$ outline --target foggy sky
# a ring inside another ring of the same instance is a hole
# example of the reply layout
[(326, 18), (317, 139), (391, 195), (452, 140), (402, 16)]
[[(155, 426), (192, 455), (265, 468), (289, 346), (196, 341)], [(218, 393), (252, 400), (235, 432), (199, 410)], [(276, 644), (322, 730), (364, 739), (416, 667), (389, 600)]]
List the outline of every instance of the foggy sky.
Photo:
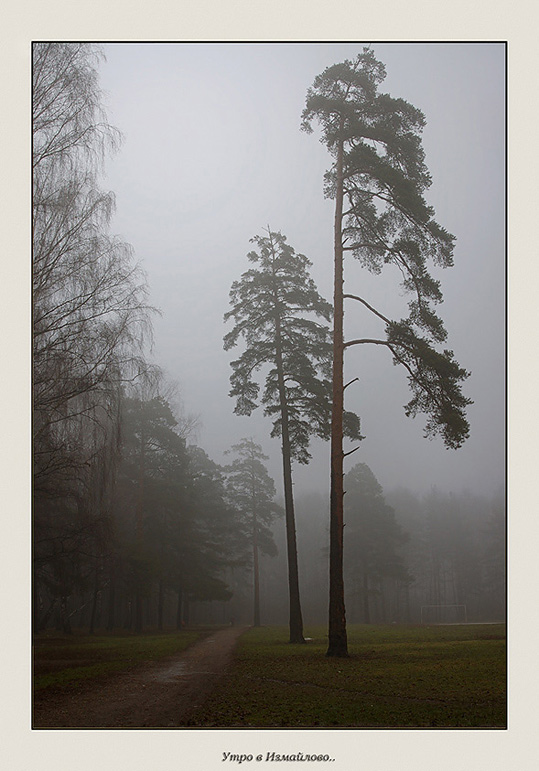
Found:
[[(333, 202), (323, 199), (323, 175), (332, 160), (317, 136), (300, 133), (299, 126), (307, 88), (325, 67), (361, 52), (363, 44), (138, 44), (105, 44), (106, 61), (100, 71), (109, 120), (126, 138), (120, 152), (108, 163), (104, 186), (116, 193), (117, 207), (111, 230), (130, 243), (147, 273), (152, 302), (163, 314), (154, 320), (155, 338), (154, 358), (171, 380), (178, 381), (185, 411), (201, 416), (197, 441), (216, 462), (224, 462), (223, 452), (243, 436), (252, 436), (270, 456), (269, 470), (281, 489), (280, 441), (269, 438), (271, 424), (259, 408), (250, 418), (234, 416), (229, 390), (230, 360), (239, 356), (240, 347), (225, 353), (222, 344), (230, 285), (248, 268), (249, 239), (268, 226), (284, 233), (293, 247), (313, 260), (312, 274), (322, 295), (331, 300), (333, 261)], [(468, 410), (472, 436), (459, 451), (447, 450), (440, 439), (423, 439), (424, 416), (406, 419), (403, 406), (410, 398), (404, 371), (393, 366), (390, 355), (377, 347), (355, 346), (346, 352), (346, 379), (361, 378), (346, 391), (346, 406), (360, 414), (365, 440), (347, 463), (367, 462), (386, 491), (400, 484), (422, 493), (434, 485), (445, 491), (496, 492), (504, 480), (504, 277), (505, 273), (504, 152), (504, 47), (500, 44), (390, 44), (373, 44), (374, 53), (386, 66), (388, 76), (379, 89), (407, 100), (424, 112), (427, 122), (422, 139), (433, 183), (425, 198), (436, 209), (436, 220), (457, 237), (453, 268), (432, 273), (441, 280), (445, 300), (439, 311), (449, 332), (448, 343), (460, 365), (472, 372), (463, 389), (475, 402)], [(385, 314), (399, 319), (407, 306), (396, 275), (387, 270), (373, 277), (349, 257), (345, 269), (346, 291), (361, 294)], [(296, 489), (329, 489), (329, 446), (319, 441), (312, 443), (313, 460), (309, 467), (296, 467)], [(346, 305), (345, 332), (348, 339), (377, 331), (361, 309)]]

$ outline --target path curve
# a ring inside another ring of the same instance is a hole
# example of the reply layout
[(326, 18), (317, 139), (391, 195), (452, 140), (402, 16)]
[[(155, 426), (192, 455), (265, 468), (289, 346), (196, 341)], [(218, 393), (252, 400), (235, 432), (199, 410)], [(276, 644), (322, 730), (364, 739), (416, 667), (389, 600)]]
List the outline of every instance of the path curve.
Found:
[(239, 636), (245, 631), (246, 627), (231, 627), (216, 632), (199, 641), (183, 652), (160, 662), (115, 675), (105, 682), (89, 684), (76, 692), (43, 692), (35, 695), (33, 728), (168, 728), (184, 726), (190, 713), (204, 702), (210, 695), (215, 682), (223, 673), (230, 661)]

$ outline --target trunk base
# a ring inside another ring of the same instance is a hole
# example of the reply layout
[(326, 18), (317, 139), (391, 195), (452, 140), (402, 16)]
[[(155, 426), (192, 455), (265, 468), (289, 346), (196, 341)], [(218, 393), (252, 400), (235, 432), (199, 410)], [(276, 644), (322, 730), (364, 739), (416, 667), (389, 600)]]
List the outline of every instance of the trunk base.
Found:
[(306, 640), (304, 639), (302, 635), (298, 636), (293, 636), (291, 635), (289, 640), (289, 644), (306, 644)]
[(327, 657), (333, 657), (348, 658), (349, 654), (346, 648), (342, 648), (341, 646), (330, 646), (327, 651), (326, 654)]
[(349, 657), (346, 631), (344, 633), (331, 635), (329, 637), (328, 649), (326, 653), (326, 657), (338, 657), (345, 658)]

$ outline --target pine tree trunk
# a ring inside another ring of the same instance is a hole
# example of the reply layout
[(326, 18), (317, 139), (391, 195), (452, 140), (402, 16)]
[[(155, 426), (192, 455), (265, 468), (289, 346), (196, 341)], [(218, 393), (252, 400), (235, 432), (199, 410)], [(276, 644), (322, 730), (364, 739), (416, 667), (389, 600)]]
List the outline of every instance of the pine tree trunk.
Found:
[(344, 367), (343, 304), (343, 256), (342, 233), (343, 201), (343, 143), (340, 139), (337, 155), (334, 260), (334, 324), (333, 347), (333, 378), (331, 444), (330, 540), (329, 636), (328, 656), (348, 657), (344, 593), (343, 564), (343, 500), (344, 496), (343, 481), (343, 425), (344, 391), (343, 371)]
[(286, 528), (288, 567), (289, 601), (289, 643), (305, 643), (303, 632), (303, 623), (300, 598), (296, 532), (292, 476), (291, 452), (289, 430), (288, 406), (285, 386), (282, 350), (280, 312), (277, 305), (278, 301), (276, 296), (276, 312), (275, 316), (276, 332), (275, 336), (276, 352), (276, 363), (278, 382), (281, 418), (282, 449)]
[(289, 596), (289, 643), (305, 643), (303, 632), (303, 623), (300, 598), (296, 532), (292, 480), (290, 449), (288, 431), (283, 432), (283, 444), (282, 449), (283, 459), (285, 505), (285, 512), (287, 543), (288, 561)]

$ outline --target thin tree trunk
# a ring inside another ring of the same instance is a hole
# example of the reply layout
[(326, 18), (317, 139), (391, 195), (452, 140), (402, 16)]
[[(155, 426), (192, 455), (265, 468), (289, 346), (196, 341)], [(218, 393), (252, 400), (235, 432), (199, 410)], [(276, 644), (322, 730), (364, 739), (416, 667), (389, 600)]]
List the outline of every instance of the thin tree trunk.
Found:
[(369, 588), (368, 575), (365, 571), (363, 574), (363, 620), (366, 625), (371, 623), (370, 613), (369, 596)]
[(43, 604), (40, 598), (36, 573), (36, 568), (34, 564), (32, 591), (32, 626), (33, 634), (36, 634), (40, 630), (41, 626), (40, 621), (41, 611)]
[(382, 623), (387, 623), (387, 605), (386, 588), (386, 584), (383, 578), (379, 580), (379, 599), (378, 603), (380, 611)]
[(49, 607), (41, 619), (36, 622), (36, 631), (38, 632), (45, 629), (53, 612), (58, 602), (58, 598), (54, 597), (51, 601)]
[(183, 622), (185, 627), (189, 627), (190, 623), (190, 603), (188, 595), (184, 595), (183, 600)]
[(133, 603), (132, 599), (128, 599), (126, 603), (125, 611), (124, 624), (124, 630), (131, 630), (132, 626), (133, 616)]
[(110, 632), (114, 629), (115, 623), (115, 614), (116, 610), (115, 606), (116, 602), (116, 581), (114, 569), (114, 565), (112, 562), (110, 573), (110, 578), (108, 598), (108, 613), (106, 630)]
[(151, 615), (151, 597), (147, 596), (143, 601), (143, 626), (147, 626), (150, 625), (152, 620)]
[[(145, 461), (145, 442), (144, 421), (141, 420), (140, 454), (139, 461), (139, 473), (136, 508), (135, 530), (136, 538), (136, 542), (140, 553), (142, 552), (143, 536), (143, 513), (144, 491)], [(135, 626), (134, 631), (139, 634), (143, 629), (143, 602), (140, 586), (135, 593)]]
[(182, 627), (182, 601), (183, 593), (181, 587), (178, 590), (177, 606), (176, 617), (176, 627), (179, 631)]
[(288, 426), (285, 433), (283, 425), (282, 450), (283, 460), (286, 532), (287, 538), (289, 593), (289, 643), (305, 643), (303, 632), (303, 623), (300, 598), (297, 547), (293, 493), (290, 448), (288, 432)]
[(342, 234), (343, 200), (343, 142), (341, 138), (338, 147), (336, 173), (336, 196), (334, 246), (334, 323), (333, 346), (333, 378), (331, 444), (330, 540), (329, 611), (329, 644), (326, 656), (348, 657), (344, 593), (343, 564), (343, 500), (344, 496), (343, 479), (343, 425), (344, 391), (343, 371), (344, 365), (343, 309), (343, 257)]
[(253, 570), (254, 596), (253, 619), (253, 623), (254, 627), (260, 627), (260, 597), (259, 574), (259, 561), (256, 518), (255, 517), (253, 532)]
[[(303, 623), (300, 598), (296, 531), (293, 492), (288, 406), (286, 394), (282, 348), (280, 311), (275, 291), (275, 339), (276, 361), (281, 418), (283, 471), (288, 567), (289, 602), (289, 643), (305, 643), (303, 632)], [(271, 239), (271, 232), (268, 226), (268, 230)]]
[(158, 595), (158, 607), (157, 605), (158, 621), (157, 625), (159, 631), (163, 631), (163, 620), (164, 598), (164, 584), (163, 579), (159, 580)]
[(99, 579), (98, 568), (96, 565), (95, 573), (94, 592), (93, 590), (92, 606), (90, 622), (89, 629), (89, 634), (93, 636), (95, 629), (95, 623), (96, 619), (98, 598), (99, 588)]
[(137, 633), (141, 633), (143, 629), (143, 602), (141, 593), (138, 590), (135, 596), (135, 620), (134, 631)]
[(68, 612), (68, 597), (64, 595), (61, 597), (60, 604), (60, 610), (61, 628), (64, 634), (72, 634), (72, 631), (70, 619)]

